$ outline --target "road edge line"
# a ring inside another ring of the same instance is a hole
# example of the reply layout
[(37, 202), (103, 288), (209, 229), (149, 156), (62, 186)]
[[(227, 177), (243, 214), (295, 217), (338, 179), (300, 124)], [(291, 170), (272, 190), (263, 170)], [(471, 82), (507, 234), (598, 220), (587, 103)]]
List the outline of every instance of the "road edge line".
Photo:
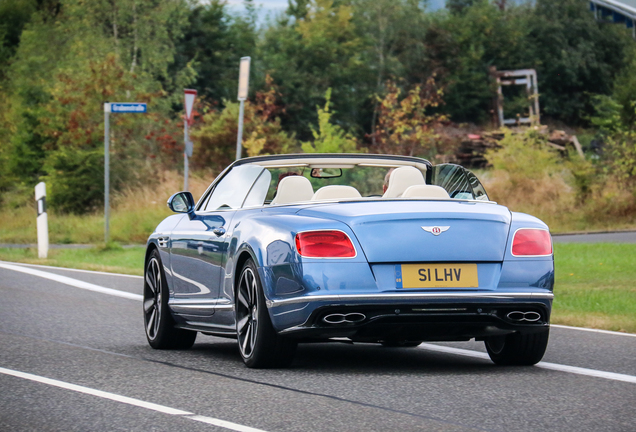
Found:
[[(636, 376), (618, 373), (603, 371), (592, 369), (546, 362), (538, 362), (535, 367), (551, 370), (599, 378), (636, 384)], [(426, 343), (424, 343), (419, 346), (421, 349), (450, 354), (454, 354), (462, 356), (490, 360), (489, 354), (478, 351), (470, 350)]]
[(87, 273), (91, 273), (109, 276), (129, 277), (143, 279), (143, 276), (126, 274), (97, 271), (80, 269), (70, 268), (66, 267), (50, 266), (38, 264), (24, 263), (5, 261), (0, 261), (2, 263), (23, 266), (29, 266), (53, 269), (65, 270), (69, 271)]
[(11, 264), (5, 264), (4, 262), (0, 262), (0, 268), (3, 268), (51, 280), (74, 287), (86, 290), (100, 293), (139, 301), (143, 301), (143, 297), (142, 295), (114, 289), (101, 286), (82, 281), (64, 276), (24, 267)]
[(578, 327), (562, 325), (554, 324), (550, 324), (551, 327), (561, 328), (575, 330), (591, 332), (621, 336), (625, 336), (636, 337), (636, 334), (613, 331), (600, 329), (587, 328), (583, 327)]

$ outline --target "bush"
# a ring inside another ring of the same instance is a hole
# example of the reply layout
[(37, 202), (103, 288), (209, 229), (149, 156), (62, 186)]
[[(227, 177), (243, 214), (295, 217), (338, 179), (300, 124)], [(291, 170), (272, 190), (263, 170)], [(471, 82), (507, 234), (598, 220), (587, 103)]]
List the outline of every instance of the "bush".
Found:
[(636, 209), (636, 148), (633, 140), (610, 141), (606, 144), (604, 158), (599, 161), (581, 158), (573, 151), (563, 158), (546, 144), (547, 138), (536, 131), (530, 130), (521, 135), (507, 131), (499, 149), (490, 151), (486, 156), (494, 169), (483, 178), (491, 199), (507, 206), (512, 210), (531, 214), (545, 221), (553, 231), (591, 230), (613, 228), (633, 228)]
[(44, 167), (46, 174), (43, 178), (47, 185), (48, 201), (49, 205), (56, 210), (66, 213), (80, 214), (87, 213), (103, 202), (104, 194), (104, 187), (103, 152), (99, 150), (85, 150), (63, 147), (48, 154)]
[(510, 131), (506, 131), (504, 139), (500, 142), (501, 148), (487, 152), (486, 157), (494, 168), (487, 189), (492, 199), (508, 206), (511, 210), (529, 213), (544, 219), (551, 219), (553, 215), (571, 210), (574, 204), (573, 195), (573, 188), (566, 182), (569, 176), (566, 167), (561, 163), (558, 153), (545, 145), (546, 138), (534, 130), (530, 130), (523, 134), (514, 134)]

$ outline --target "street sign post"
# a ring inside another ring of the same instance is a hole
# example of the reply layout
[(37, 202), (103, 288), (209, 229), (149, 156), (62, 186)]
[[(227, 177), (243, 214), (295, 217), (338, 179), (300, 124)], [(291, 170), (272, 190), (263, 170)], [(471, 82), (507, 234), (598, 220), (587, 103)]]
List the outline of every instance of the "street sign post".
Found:
[(238, 95), (238, 99), (240, 102), (240, 108), (238, 126), (236, 156), (236, 160), (241, 159), (242, 147), (243, 124), (244, 120), (244, 102), (248, 96), (249, 82), (249, 76), (251, 57), (242, 57), (240, 61)]
[(104, 212), (104, 240), (107, 245), (109, 238), (109, 185), (110, 181), (109, 170), (109, 140), (110, 132), (109, 117), (110, 113), (147, 113), (147, 103), (110, 103), (106, 102), (104, 105), (104, 188), (105, 193)]
[(188, 191), (189, 163), (189, 157), (192, 157), (193, 149), (193, 143), (189, 139), (189, 127), (192, 123), (192, 117), (193, 111), (192, 111), (195, 99), (197, 95), (197, 91), (192, 89), (184, 89), (186, 117), (184, 123), (184, 191)]

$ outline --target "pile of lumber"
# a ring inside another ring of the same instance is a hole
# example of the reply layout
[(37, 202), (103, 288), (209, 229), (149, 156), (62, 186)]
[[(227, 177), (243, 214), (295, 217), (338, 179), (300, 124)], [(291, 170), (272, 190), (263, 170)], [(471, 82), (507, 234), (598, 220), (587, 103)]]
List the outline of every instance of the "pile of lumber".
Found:
[[(503, 132), (497, 131), (492, 132), (484, 132), (480, 134), (468, 134), (462, 139), (452, 161), (468, 168), (484, 168), (488, 166), (488, 162), (485, 157), (486, 152), (490, 149), (495, 149), (500, 147), (499, 142), (504, 136)], [(568, 148), (571, 147), (575, 149), (580, 157), (584, 159), (584, 154), (580, 144), (576, 136), (568, 134), (561, 130), (555, 130), (550, 133), (545, 125), (539, 129), (539, 132), (548, 135), (547, 145), (558, 150), (564, 156), (568, 154)], [(520, 130), (519, 133), (524, 132)]]

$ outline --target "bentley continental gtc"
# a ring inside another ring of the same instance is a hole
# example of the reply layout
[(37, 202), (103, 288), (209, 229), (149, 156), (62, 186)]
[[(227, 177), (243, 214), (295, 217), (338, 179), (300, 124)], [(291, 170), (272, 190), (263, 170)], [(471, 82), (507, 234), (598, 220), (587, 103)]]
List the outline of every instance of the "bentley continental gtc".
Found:
[(375, 343), (390, 347), (414, 347), (425, 341), (483, 341), (491, 359), (500, 365), (531, 365), (540, 361), (547, 347), (554, 280), (554, 267), (551, 238), (547, 225), (533, 216), (515, 212), (490, 200), (484, 188), (473, 172), (453, 164), (432, 165), (428, 160), (412, 157), (359, 154), (301, 154), (243, 158), (233, 163), (216, 178), (196, 204), (189, 192), (175, 193), (167, 204), (176, 213), (160, 223), (147, 242), (143, 306), (145, 330), (149, 344), (155, 349), (185, 349), (192, 346), (198, 333), (236, 339), (240, 354), (247, 367), (279, 367), (291, 364), (298, 343), (344, 340), (355, 343)]

